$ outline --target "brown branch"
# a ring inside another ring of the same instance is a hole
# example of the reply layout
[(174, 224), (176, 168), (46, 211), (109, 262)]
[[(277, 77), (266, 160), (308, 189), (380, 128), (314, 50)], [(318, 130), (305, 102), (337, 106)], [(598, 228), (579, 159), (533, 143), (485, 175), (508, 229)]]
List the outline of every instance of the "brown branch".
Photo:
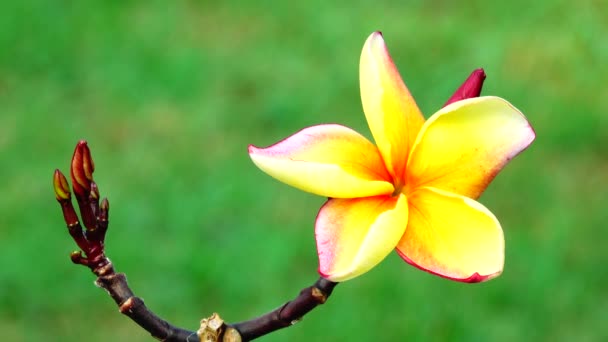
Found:
[[(109, 274), (99, 276), (95, 284), (106, 290), (118, 306), (121, 313), (127, 316), (157, 339), (163, 341), (197, 341), (196, 332), (187, 330), (174, 326), (156, 315), (146, 306), (141, 298), (136, 297), (128, 285), (126, 277), (123, 273), (114, 273), (113, 268)], [(112, 268), (111, 262), (108, 266)]]
[(338, 283), (332, 282), (322, 277), (317, 280), (315, 284), (302, 290), (298, 297), (269, 313), (251, 320), (232, 325), (235, 329), (239, 331), (244, 341), (252, 340), (256, 338), (277, 330), (293, 325), (299, 321), (304, 315), (312, 310), (317, 306), (324, 303), (332, 293), (333, 289)]
[(266, 314), (248, 321), (235, 324), (227, 324), (216, 314), (202, 320), (200, 329), (196, 332), (176, 327), (153, 313), (133, 291), (129, 288), (125, 274), (115, 272), (113, 265), (105, 253), (105, 237), (109, 222), (109, 201), (105, 198), (99, 202), (99, 190), (92, 177), (94, 166), (86, 141), (80, 141), (76, 146), (71, 165), (72, 186), (85, 227), (83, 230), (71, 201), (71, 193), (66, 178), (59, 170), (55, 170), (53, 182), (56, 198), (60, 204), (69, 233), (80, 249), (71, 253), (71, 259), (74, 263), (88, 267), (97, 277), (95, 284), (105, 290), (118, 306), (121, 313), (127, 316), (158, 340), (170, 342), (191, 342), (195, 341), (216, 342), (234, 342), (249, 341), (277, 330), (295, 324), (307, 313), (327, 300), (336, 284), (321, 277), (313, 286), (303, 289), (295, 299)]

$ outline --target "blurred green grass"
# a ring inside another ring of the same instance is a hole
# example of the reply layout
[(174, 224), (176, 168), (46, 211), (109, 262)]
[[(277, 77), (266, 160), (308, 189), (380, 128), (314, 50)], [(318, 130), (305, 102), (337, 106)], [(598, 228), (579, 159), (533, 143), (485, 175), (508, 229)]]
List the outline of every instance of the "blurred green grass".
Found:
[(216, 311), (231, 323), (253, 317), (277, 306), (317, 279), (312, 222), (323, 199), (294, 190), (260, 173), (247, 158), (246, 144), (268, 145), (307, 125), (334, 121), (368, 133), (360, 105), (358, 85), (358, 57), (364, 40), (373, 30), (381, 30), (404, 78), (426, 116), (434, 112), (473, 68), (484, 67), (488, 76), (483, 93), (504, 96), (526, 114), (538, 133), (536, 142), (503, 171), (480, 200), (500, 218), (507, 239), (505, 274), (491, 282), (474, 285), (454, 283), (417, 271), (393, 255), (368, 274), (339, 286), (329, 302), (292, 328), (269, 335), (265, 341), (397, 341), (600, 341), (608, 339), (607, 308), (608, 174), (608, 68), (608, 7), (602, 1), (515, 1), (507, 3), (427, 1), (302, 2), (297, 4), (277, 1), (244, 2), (142, 1), (70, 2), (17, 1), (0, 3), (0, 212), (0, 335), (5, 341), (152, 340), (119, 312), (109, 298), (92, 284), (93, 274), (70, 263), (68, 255), (75, 247), (66, 232), (51, 187), (52, 172), (57, 167), (66, 172), (76, 140), (88, 139), (97, 165), (96, 180), (112, 205), (108, 252), (120, 272), (126, 272), (133, 289), (159, 314), (179, 326), (195, 329), (199, 319)]

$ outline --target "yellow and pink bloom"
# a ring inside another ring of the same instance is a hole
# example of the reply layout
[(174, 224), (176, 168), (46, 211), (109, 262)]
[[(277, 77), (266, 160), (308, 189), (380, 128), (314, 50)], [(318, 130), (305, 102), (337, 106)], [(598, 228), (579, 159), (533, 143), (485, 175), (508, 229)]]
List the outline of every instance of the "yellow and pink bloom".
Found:
[(394, 249), (407, 262), (425, 271), (458, 281), (479, 282), (498, 276), (502, 272), (504, 261), (504, 241), (502, 229), (496, 217), (476, 200), (507, 162), (532, 143), (536, 135), (522, 113), (505, 100), (497, 97), (476, 97), (480, 89), (458, 89), (464, 93), (454, 95), (465, 100), (452, 102), (425, 120), (394, 65), (381, 34), (375, 31), (366, 41), (360, 58), (360, 88), (364, 112), (376, 145), (350, 128), (335, 124), (318, 125), (306, 128), (267, 148), (249, 147), (250, 157), (259, 168), (278, 180), (305, 191), (330, 198), (319, 211), (315, 226), (320, 275), (332, 281), (344, 281), (365, 273), (380, 262)]

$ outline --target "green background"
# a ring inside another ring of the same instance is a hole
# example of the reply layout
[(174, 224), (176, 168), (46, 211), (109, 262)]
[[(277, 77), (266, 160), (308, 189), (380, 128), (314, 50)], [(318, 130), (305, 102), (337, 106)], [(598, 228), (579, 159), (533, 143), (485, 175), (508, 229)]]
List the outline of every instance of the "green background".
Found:
[(498, 176), (480, 200), (500, 219), (506, 236), (506, 264), (503, 276), (486, 283), (470, 285), (448, 281), (412, 268), (394, 254), (367, 274), (338, 286), (327, 304), (317, 309), (295, 326), (263, 338), (267, 341), (608, 341), (608, 208), (608, 8), (603, 1), (514, 1), (510, 2), (390, 1), (337, 2), (225, 1), (220, 4), (203, 1), (58, 1), (4, 1), (0, 6), (0, 333), (3, 341), (151, 341), (150, 337), (120, 313), (107, 295), (93, 285), (94, 274), (69, 262), (68, 253), (76, 248), (67, 233), (50, 184), (55, 167), (67, 172), (74, 145), (81, 138), (89, 141), (97, 168), (95, 176), (103, 195), (110, 198), (111, 212), (107, 251), (118, 270), (126, 273), (133, 288), (155, 312), (179, 326), (196, 329), (200, 319), (218, 311), (229, 323), (244, 320), (271, 310), (317, 280), (317, 264), (313, 230), (314, 218), (324, 199), (295, 190), (263, 174), (248, 160), (247, 145), (267, 146), (308, 125), (333, 122), (344, 124), (370, 136), (361, 108), (358, 85), (358, 62), (362, 45), (371, 31), (382, 30), (392, 55), (417, 102), (427, 117), (437, 110), (473, 69), (483, 66), (488, 76), (483, 94), (503, 96), (525, 113), (538, 134), (536, 141)]

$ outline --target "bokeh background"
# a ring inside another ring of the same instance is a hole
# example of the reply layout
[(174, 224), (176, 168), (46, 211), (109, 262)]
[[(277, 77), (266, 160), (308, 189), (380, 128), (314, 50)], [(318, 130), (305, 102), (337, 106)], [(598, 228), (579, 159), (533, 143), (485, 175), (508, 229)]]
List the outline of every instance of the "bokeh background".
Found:
[(338, 286), (327, 304), (306, 316), (300, 324), (265, 337), (264, 341), (608, 341), (608, 185), (608, 7), (604, 1), (547, 1), (473, 2), (430, 1), (296, 2), (276, 1), (4, 1), (0, 6), (0, 337), (4, 341), (151, 341), (150, 337), (120, 313), (107, 295), (93, 285), (94, 276), (87, 269), (70, 264), (68, 253), (76, 248), (66, 231), (50, 184), (55, 167), (67, 172), (74, 145), (81, 138), (89, 141), (97, 167), (96, 178), (103, 194), (111, 199), (111, 221), (106, 250), (119, 271), (126, 272), (132, 287), (156, 313), (178, 325), (196, 330), (199, 319), (217, 311), (229, 322), (245, 320), (277, 307), (317, 280), (313, 220), (324, 199), (297, 191), (264, 175), (249, 161), (246, 145), (267, 146), (307, 125), (331, 122), (342, 123), (370, 136), (360, 105), (358, 82), (359, 51), (371, 31), (382, 30), (392, 55), (412, 93), (428, 118), (474, 68), (484, 67), (488, 76), (483, 93), (505, 97), (527, 115), (537, 132), (537, 141), (498, 176), (480, 200), (500, 218), (506, 237), (506, 264), (503, 276), (486, 283), (471, 285), (452, 282), (416, 270), (394, 255), (367, 274)]

